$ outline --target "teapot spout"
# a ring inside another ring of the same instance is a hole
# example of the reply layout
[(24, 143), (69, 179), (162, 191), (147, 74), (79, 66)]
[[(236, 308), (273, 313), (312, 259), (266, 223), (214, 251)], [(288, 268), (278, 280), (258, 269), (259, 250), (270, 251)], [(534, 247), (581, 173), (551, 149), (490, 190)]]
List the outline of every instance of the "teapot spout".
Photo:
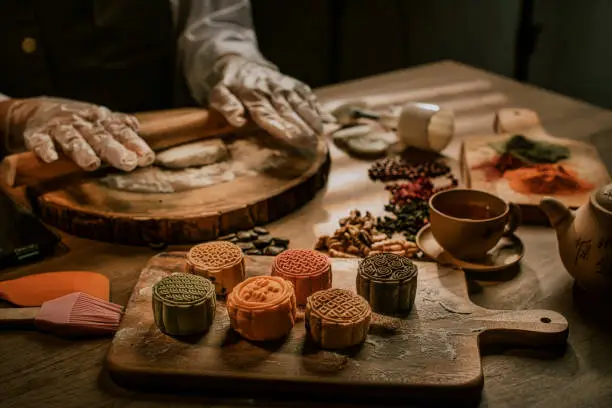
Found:
[(556, 231), (558, 233), (563, 232), (568, 229), (574, 220), (574, 215), (562, 202), (550, 197), (544, 197), (540, 202), (539, 206), (544, 212), (548, 218), (552, 226)]

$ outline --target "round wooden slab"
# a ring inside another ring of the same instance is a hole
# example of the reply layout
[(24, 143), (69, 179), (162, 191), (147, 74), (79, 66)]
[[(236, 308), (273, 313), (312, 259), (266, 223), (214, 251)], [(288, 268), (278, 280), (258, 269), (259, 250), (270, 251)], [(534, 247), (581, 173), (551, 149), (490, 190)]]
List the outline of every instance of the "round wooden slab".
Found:
[(326, 143), (323, 139), (319, 144), (318, 152), (309, 169), (300, 175), (292, 178), (269, 174), (241, 177), (229, 182), (187, 191), (162, 194), (128, 192), (112, 189), (102, 184), (93, 176), (81, 181), (65, 185), (52, 191), (28, 190), (33, 209), (43, 221), (69, 233), (85, 238), (131, 245), (186, 244), (208, 241), (229, 233), (267, 223), (289, 214), (312, 199), (318, 191), (325, 186), (330, 168), (330, 157)]

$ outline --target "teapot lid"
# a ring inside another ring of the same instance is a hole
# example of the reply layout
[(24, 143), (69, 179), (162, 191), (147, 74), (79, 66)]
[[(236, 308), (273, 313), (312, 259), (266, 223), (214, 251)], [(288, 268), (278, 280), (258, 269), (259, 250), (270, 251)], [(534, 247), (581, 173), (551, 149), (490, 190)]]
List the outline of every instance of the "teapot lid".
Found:
[(603, 208), (608, 211), (612, 211), (612, 183), (607, 185), (600, 188), (595, 194), (595, 201)]

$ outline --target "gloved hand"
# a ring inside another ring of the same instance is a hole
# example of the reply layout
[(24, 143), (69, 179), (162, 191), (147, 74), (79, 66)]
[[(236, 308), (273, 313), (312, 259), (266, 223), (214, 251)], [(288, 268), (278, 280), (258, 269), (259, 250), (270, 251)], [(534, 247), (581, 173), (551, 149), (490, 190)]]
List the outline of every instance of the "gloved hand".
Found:
[(155, 157), (154, 153), (143, 139), (138, 136), (139, 122), (134, 116), (113, 112), (104, 107), (71, 100), (42, 97), (12, 100), (5, 119), (5, 130), (9, 152), (25, 148), (32, 151), (43, 161), (49, 163), (58, 159), (58, 147), (80, 167), (88, 171), (96, 170), (104, 162), (116, 168), (126, 171), (134, 170), (138, 166), (146, 166), (151, 164)]
[(219, 60), (214, 67), (216, 85), (212, 88), (209, 99), (210, 106), (221, 113), (232, 126), (241, 127), (247, 122), (245, 116), (248, 112), (255, 123), (274, 137), (297, 148), (313, 150), (317, 143), (317, 135), (322, 133), (324, 116), (314, 94), (308, 86), (293, 78), (283, 75), (275, 67), (263, 65), (235, 55), (230, 55)]

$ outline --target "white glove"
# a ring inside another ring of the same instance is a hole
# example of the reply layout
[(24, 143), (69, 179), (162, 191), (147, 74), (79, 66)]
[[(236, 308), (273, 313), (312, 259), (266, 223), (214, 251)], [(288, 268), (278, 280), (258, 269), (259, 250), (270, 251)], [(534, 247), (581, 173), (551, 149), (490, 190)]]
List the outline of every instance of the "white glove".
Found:
[(274, 137), (297, 148), (312, 150), (317, 143), (317, 135), (321, 134), (323, 129), (322, 112), (316, 98), (308, 86), (293, 78), (281, 74), (275, 67), (263, 65), (235, 55), (231, 55), (223, 58), (217, 62), (214, 68), (216, 83), (212, 89), (209, 98), (210, 106), (221, 113), (232, 126), (240, 127), (246, 124), (246, 110), (255, 123)]
[(77, 101), (42, 97), (15, 100), (9, 108), (6, 127), (9, 140), (21, 142), (27, 149), (32, 151), (43, 161), (49, 163), (58, 159), (58, 147), (80, 167), (88, 171), (94, 170), (100, 167), (102, 162), (125, 171), (132, 171), (138, 166), (146, 166), (151, 164), (155, 157), (154, 153), (143, 139), (137, 133), (139, 129), (139, 122), (134, 116), (113, 112), (104, 107)]

